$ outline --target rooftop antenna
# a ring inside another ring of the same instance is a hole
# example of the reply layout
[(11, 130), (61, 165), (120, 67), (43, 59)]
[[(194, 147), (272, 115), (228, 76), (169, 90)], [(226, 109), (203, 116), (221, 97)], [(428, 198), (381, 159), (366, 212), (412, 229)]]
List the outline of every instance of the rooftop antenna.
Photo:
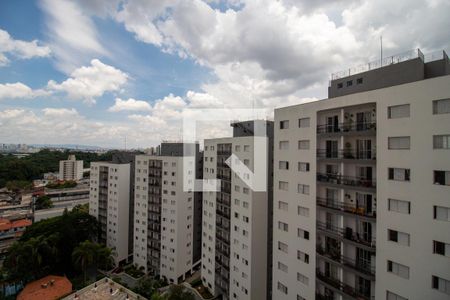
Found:
[(124, 147), (126, 151), (127, 148), (127, 138), (125, 135), (124, 142)]
[(383, 45), (382, 34), (380, 37), (380, 46), (381, 58), (381, 62), (380, 66), (382, 67), (383, 61)]

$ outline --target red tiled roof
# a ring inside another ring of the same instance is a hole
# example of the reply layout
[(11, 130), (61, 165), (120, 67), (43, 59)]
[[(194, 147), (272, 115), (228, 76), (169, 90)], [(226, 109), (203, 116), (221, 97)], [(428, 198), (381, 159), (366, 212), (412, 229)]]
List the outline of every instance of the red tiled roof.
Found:
[[(66, 277), (50, 275), (30, 283), (25, 286), (25, 287), (18, 296), (16, 300), (51, 300), (58, 299), (71, 293), (72, 291), (72, 284)], [(53, 284), (50, 283), (53, 279)], [(43, 287), (44, 284), (47, 287)]]
[(7, 219), (0, 219), (0, 231), (10, 230), (12, 228), (26, 227), (31, 225), (32, 224), (31, 220), (26, 219), (22, 219), (13, 221), (11, 221)]

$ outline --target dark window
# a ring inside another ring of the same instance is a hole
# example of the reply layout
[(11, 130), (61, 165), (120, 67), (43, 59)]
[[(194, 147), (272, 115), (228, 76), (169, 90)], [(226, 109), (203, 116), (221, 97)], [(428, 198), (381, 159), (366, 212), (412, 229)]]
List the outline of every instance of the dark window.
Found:
[(304, 238), (307, 240), (309, 240), (309, 232), (308, 231), (304, 231)]
[(338, 89), (343, 88), (343, 83), (338, 83), (337, 86)]
[(433, 241), (433, 253), (443, 255), (445, 255), (445, 243), (437, 241)]
[(362, 84), (363, 82), (363, 78), (358, 78), (357, 80), (357, 84)]
[(450, 185), (449, 179), (445, 177), (449, 177), (450, 173), (450, 172), (442, 171), (434, 171), (434, 184), (445, 185)]
[(393, 241), (398, 242), (398, 232), (394, 230), (388, 230), (388, 237), (390, 241)]
[(347, 81), (346, 85), (348, 86), (346, 87), (352, 86), (353, 82), (354, 81), (351, 80)]
[(391, 272), (392, 272), (393, 266), (392, 268), (393, 264), (392, 261), (388, 260), (387, 263), (388, 266), (387, 267), (388, 271)]

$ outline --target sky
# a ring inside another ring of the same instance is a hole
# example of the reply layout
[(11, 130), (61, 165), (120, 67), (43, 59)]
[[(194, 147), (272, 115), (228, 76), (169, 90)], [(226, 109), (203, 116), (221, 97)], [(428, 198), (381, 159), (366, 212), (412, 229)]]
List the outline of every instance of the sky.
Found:
[[(92, 145), (111, 148), (124, 148), (126, 139), (128, 148), (144, 148), (159, 144), (161, 140), (181, 140), (183, 112), (201, 113), (201, 109), (226, 108), (264, 108), (267, 117), (272, 117), (274, 108), (326, 98), (331, 73), (378, 59), (380, 55), (380, 36), (383, 36), (383, 54), (387, 56), (419, 48), (426, 54), (444, 50), (450, 53), (450, 0), (322, 0), (310, 1), (288, 0), (126, 0), (1, 0), (0, 5), (0, 143), (55, 144), (71, 144)], [(229, 123), (212, 121), (199, 124), (197, 138), (229, 136)]]

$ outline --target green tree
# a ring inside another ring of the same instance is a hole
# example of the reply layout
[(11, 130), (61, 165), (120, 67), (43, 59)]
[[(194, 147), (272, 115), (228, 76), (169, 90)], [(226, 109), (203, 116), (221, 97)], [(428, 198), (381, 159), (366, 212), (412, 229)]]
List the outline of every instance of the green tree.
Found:
[(184, 286), (182, 285), (172, 285), (169, 290), (167, 300), (194, 300), (194, 297), (192, 293), (188, 291), (186, 291)]
[(53, 207), (53, 203), (50, 198), (49, 196), (45, 195), (38, 197), (35, 202), (35, 209), (38, 210), (43, 209), (47, 209)]
[(75, 265), (79, 267), (83, 272), (84, 283), (86, 283), (86, 279), (87, 269), (88, 267), (93, 265), (95, 260), (96, 252), (96, 244), (88, 240), (86, 240), (78, 245), (74, 250), (72, 254), (72, 258)]

